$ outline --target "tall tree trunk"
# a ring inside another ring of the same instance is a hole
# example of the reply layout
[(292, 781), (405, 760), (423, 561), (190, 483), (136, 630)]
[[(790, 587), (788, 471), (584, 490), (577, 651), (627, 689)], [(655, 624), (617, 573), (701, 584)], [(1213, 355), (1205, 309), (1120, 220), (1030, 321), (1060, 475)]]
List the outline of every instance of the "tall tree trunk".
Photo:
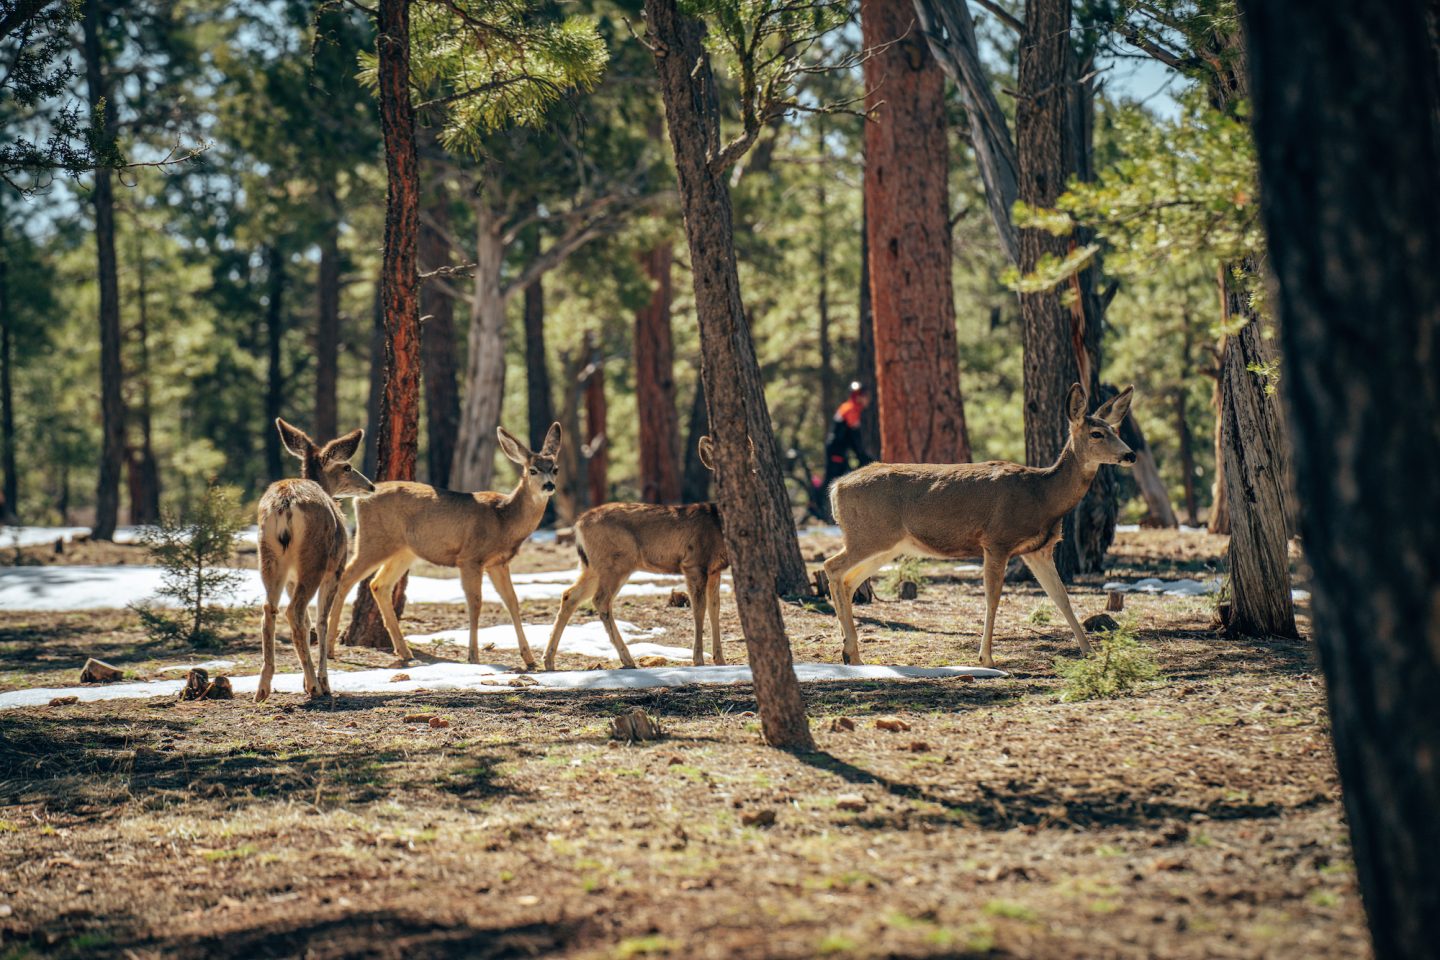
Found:
[(504, 341), (505, 305), (501, 282), (505, 248), (498, 223), (484, 198), (480, 196), (473, 205), (476, 215), (476, 261), (467, 346), (467, 361), (462, 404), (462, 416), (455, 462), (452, 468), (451, 486), (464, 491), (486, 490), (491, 486), (497, 442), (496, 429), (499, 424), (504, 397), (505, 363)]
[[(379, 0), (377, 23), (378, 87), (387, 171), (387, 194), (381, 293), (385, 332), (385, 379), (380, 408), (377, 463), (377, 480), (414, 480), (417, 461), (421, 370), (421, 335), (419, 319), (417, 253), (419, 226), (419, 179), (414, 117), (409, 85), (410, 29), (408, 0)], [(346, 643), (383, 649), (391, 644), (369, 590), (369, 577), (358, 589)], [(402, 578), (394, 592), (397, 614), (402, 608), (406, 579)]]
[(286, 283), (285, 256), (276, 243), (267, 248), (266, 259), (267, 267), (266, 344), (267, 368), (264, 423), (269, 429), (264, 430), (267, 483), (287, 476), (279, 436), (275, 426), (275, 419), (284, 415), (285, 377), (283, 367), (284, 310), (283, 302)]
[(704, 24), (679, 12), (676, 0), (645, 0), (647, 26), (661, 82), (689, 246), (702, 345), (702, 370), (714, 433), (717, 473), (726, 544), (733, 563), (735, 597), (747, 646), (765, 740), (773, 746), (797, 749), (814, 747), (775, 592), (781, 576), (775, 544), (785, 546), (802, 581), (805, 574), (775, 454), (775, 445), (740, 293), (735, 257), (731, 202), (723, 173), (712, 160), (720, 154), (720, 114), (714, 80), (703, 44)]
[(697, 378), (688, 425), (682, 492), (683, 501), (691, 503), (707, 501), (710, 497), (711, 473), (698, 456), (699, 439), (709, 433), (709, 419), (703, 378)]
[(378, 448), (382, 399), (385, 379), (385, 343), (386, 335), (384, 317), (383, 280), (377, 276), (372, 303), (369, 354), (370, 359), (366, 415), (366, 439), (363, 460), (363, 471), (368, 478), (377, 476)]
[(880, 449), (880, 399), (876, 382), (875, 334), (870, 281), (868, 231), (868, 201), (862, 199), (861, 248), (857, 319), (858, 323), (856, 379), (870, 396), (871, 402), (861, 414), (861, 440), (867, 455), (877, 459)]
[[(454, 299), (441, 283), (433, 280), (422, 284), (420, 291), (420, 313), (425, 319), (422, 323), (423, 380), (426, 402), (427, 476), (432, 485), (443, 487), (449, 484), (459, 420), (459, 395), (456, 380), (454, 310)], [(447, 236), (450, 225), (449, 197), (446, 184), (438, 169), (431, 167), (428, 172), (426, 215), (422, 220), (419, 241), (419, 258), (421, 271), (431, 271), (451, 264), (452, 253)]]
[[(549, 429), (555, 418), (545, 339), (545, 312), (543, 278), (538, 277), (523, 290), (523, 318), (525, 337), (525, 353), (527, 376), (527, 410), (529, 429), (529, 441), (532, 449), (539, 450)], [(540, 256), (539, 232), (534, 230), (528, 251), (532, 259)]]
[[(103, 165), (95, 170), (92, 198), (95, 214), (99, 304), (98, 319), (100, 343), (100, 388), (102, 447), (98, 473), (95, 521), (91, 536), (97, 540), (113, 540), (119, 509), (119, 490), (124, 462), (125, 409), (123, 399), (123, 373), (115, 237), (112, 171)], [(102, 0), (85, 0), (83, 18), (84, 52), (89, 102), (92, 112), (99, 111), (106, 149), (113, 143), (117, 130), (116, 111), (107, 76), (101, 38), (103, 10)]]
[(153, 429), (147, 276), (147, 264), (143, 246), (143, 232), (137, 226), (136, 260), (138, 285), (137, 294), (137, 323), (136, 330), (139, 352), (139, 379), (140, 401), (136, 414), (140, 435), (140, 445), (132, 467), (133, 475), (130, 494), (132, 523), (143, 525), (160, 523), (160, 478), (153, 443)]
[(585, 394), (586, 418), (586, 446), (587, 506), (598, 506), (608, 501), (608, 456), (609, 440), (607, 432), (607, 413), (604, 365), (601, 348), (592, 344), (591, 338), (587, 335), (590, 375), (586, 383)]
[(1329, 691), (1330, 719), (1358, 879), (1378, 960), (1433, 957), (1440, 936), (1440, 772), (1440, 572), (1440, 515), (1427, 501), (1440, 487), (1440, 365), (1435, 357), (1440, 321), (1440, 207), (1433, 178), (1440, 165), (1440, 61), (1415, 4), (1353, 4), (1241, 0), (1249, 34), (1262, 205), (1278, 292), (1279, 329), (1285, 364), (1281, 380), (1295, 445), (1303, 540), (1313, 572), (1315, 638)]
[(340, 288), (339, 211), (334, 182), (321, 182), (317, 204), (327, 217), (321, 234), (317, 284), (318, 312), (315, 339), (316, 390), (313, 428), (316, 436), (327, 440), (338, 435), (337, 406), (338, 361), (340, 333)]
[[(1215, 382), (1212, 394), (1212, 407), (1214, 414), (1213, 449), (1214, 463), (1214, 473), (1212, 485), (1212, 503), (1207, 528), (1209, 533), (1228, 536), (1231, 531), (1231, 525), (1224, 466), (1224, 431), (1223, 427), (1224, 393), (1223, 369), (1217, 367), (1214, 373)], [(1226, 341), (1222, 336), (1219, 349), (1220, 357), (1224, 355)]]
[(817, 118), (817, 146), (820, 163), (814, 176), (818, 222), (816, 233), (816, 249), (819, 374), (821, 401), (821, 424), (828, 423), (840, 403), (840, 392), (834, 368), (829, 301), (829, 279), (830, 239), (828, 221), (827, 168), (828, 150), (826, 140), (826, 127), (823, 115)]
[(1177, 443), (1180, 455), (1187, 525), (1194, 527), (1199, 526), (1197, 494), (1195, 480), (1195, 464), (1193, 438), (1188, 417), (1187, 391), (1184, 386), (1191, 374), (1191, 353), (1190, 322), (1187, 314), (1185, 321), (1185, 330), (1182, 348), (1181, 386), (1175, 388), (1173, 400), (1176, 420)]
[[(1137, 459), (1132, 469), (1135, 482), (1147, 507), (1147, 522), (1154, 527), (1175, 528), (1178, 524), (1168, 493), (1161, 478), (1153, 452), (1148, 443), (1138, 420), (1133, 412), (1122, 421), (1119, 431), (1120, 438), (1136, 453)], [(1102, 391), (1102, 395), (1106, 400), (1117, 392), (1107, 385)]]
[(580, 425), (580, 409), (583, 390), (584, 370), (587, 365), (588, 349), (581, 349), (572, 354), (568, 349), (560, 352), (562, 399), (559, 420), (562, 426), (561, 450), (558, 459), (557, 491), (552, 498), (557, 523), (571, 525), (583, 510), (586, 497), (586, 479), (583, 475), (582, 432)]
[(4, 472), (3, 487), (0, 487), (0, 523), (17, 523), (19, 507), (19, 489), (16, 462), (16, 437), (14, 411), (13, 373), (14, 359), (14, 318), (11, 313), (8, 282), (8, 252), (3, 231), (5, 226), (3, 206), (0, 206), (0, 467)]
[(971, 459), (960, 388), (953, 293), (948, 190), (948, 147), (945, 118), (944, 76), (924, 41), (915, 34), (915, 12), (909, 0), (861, 0), (867, 111), (875, 111), (874, 119), (865, 124), (865, 190), (882, 458), (888, 461), (946, 463)]
[(636, 313), (634, 335), (635, 392), (639, 426), (641, 500), (650, 503), (673, 503), (679, 501), (681, 492), (679, 427), (674, 376), (674, 353), (671, 320), (672, 283), (672, 249), (668, 240), (663, 240), (640, 256), (642, 266), (654, 286), (649, 302)]
[[(1227, 337), (1222, 363), (1223, 391), (1223, 452), (1227, 498), (1232, 534), (1228, 550), (1231, 611), (1226, 627), (1229, 635), (1298, 637), (1291, 594), (1288, 553), (1287, 485), (1289, 481), (1288, 452), (1282, 429), (1278, 397), (1267, 394), (1262, 376), (1253, 371), (1270, 367), (1275, 357), (1262, 335), (1263, 318), (1249, 309), (1244, 292), (1227, 283), (1222, 324), (1231, 329), (1234, 315), (1249, 316), (1243, 328)], [(1240, 269), (1252, 276), (1259, 274), (1255, 263), (1246, 261)]]

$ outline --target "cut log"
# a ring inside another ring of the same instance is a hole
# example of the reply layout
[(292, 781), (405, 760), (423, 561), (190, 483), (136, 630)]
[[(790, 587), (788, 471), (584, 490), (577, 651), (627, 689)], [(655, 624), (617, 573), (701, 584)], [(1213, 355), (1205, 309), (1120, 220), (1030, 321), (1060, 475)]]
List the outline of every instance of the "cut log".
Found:
[(94, 658), (90, 658), (84, 665), (80, 674), (80, 684), (112, 683), (121, 680), (123, 676), (122, 671), (114, 666)]
[(1123, 593), (1116, 591), (1109, 591), (1107, 594), (1107, 600), (1105, 610), (1109, 612), (1117, 612), (1123, 610), (1125, 597)]

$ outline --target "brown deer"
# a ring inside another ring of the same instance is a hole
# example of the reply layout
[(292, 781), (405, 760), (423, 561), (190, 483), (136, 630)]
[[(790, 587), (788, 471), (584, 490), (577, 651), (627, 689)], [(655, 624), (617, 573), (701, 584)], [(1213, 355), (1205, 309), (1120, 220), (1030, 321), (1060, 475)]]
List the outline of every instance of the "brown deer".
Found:
[[(536, 665), (520, 619), (520, 608), (507, 566), (525, 540), (534, 532), (555, 489), (556, 458), (562, 429), (557, 421), (548, 431), (541, 452), (535, 453), (501, 426), (496, 430), (503, 455), (521, 467), (520, 481), (508, 495), (495, 492), (458, 493), (415, 482), (391, 481), (377, 483), (374, 495), (358, 503), (355, 553), (340, 578), (339, 595), (343, 599), (357, 582), (374, 572), (370, 586), (398, 659), (411, 660), (411, 651), (401, 631), (393, 604), (393, 588), (417, 560), (458, 568), (466, 601), (469, 626), (469, 663), (480, 662), (477, 635), (483, 577), (488, 573), (512, 620), (527, 670)], [(336, 640), (341, 609), (338, 604), (331, 613), (332, 643)]]
[(1061, 536), (1063, 518), (1081, 501), (1102, 464), (1133, 464), (1137, 457), (1115, 432), (1130, 408), (1133, 385), (1086, 416), (1087, 394), (1075, 383), (1066, 401), (1071, 436), (1057, 461), (1045, 469), (1001, 461), (938, 465), (874, 463), (835, 482), (831, 493), (834, 515), (843, 533), (843, 549), (824, 563), (843, 636), (843, 659), (848, 665), (861, 663), (851, 603), (854, 590), (884, 564), (903, 553), (942, 558), (983, 557), (983, 576), (987, 609), (981, 649), (982, 665), (993, 668), (992, 635), (1006, 564), (1011, 557), (1020, 556), (1068, 623), (1085, 654), (1092, 651), (1054, 564), (1053, 551)]
[[(616, 502), (589, 509), (575, 522), (574, 529), (582, 570), (579, 580), (565, 592), (545, 653), (545, 670), (554, 670), (559, 641), (569, 620), (581, 603), (594, 596), (594, 605), (625, 669), (636, 665), (613, 619), (612, 604), (617, 592), (635, 571), (685, 575), (694, 618), (693, 664), (704, 665), (703, 644), (705, 616), (709, 610), (714, 664), (725, 664), (719, 620), (719, 591), (722, 571), (730, 565), (716, 502), (673, 506)], [(713, 470), (713, 445), (708, 435), (699, 439), (699, 456), (706, 467)]]
[[(288, 590), (290, 599), (287, 614), (293, 643), (303, 671), (306, 692), (311, 696), (329, 696), (326, 627), (333, 609), (339, 609), (337, 586), (348, 554), (348, 535), (345, 519), (335, 499), (342, 496), (365, 496), (376, 487), (349, 464), (364, 436), (360, 428), (320, 447), (303, 431), (278, 418), (275, 422), (284, 447), (301, 461), (301, 479), (284, 479), (271, 484), (258, 504), (258, 550), (261, 576), (266, 596), (262, 630), (263, 665), (254, 700), (261, 703), (270, 695), (275, 663), (275, 621), (282, 590)], [(308, 606), (312, 597), (318, 597), (317, 629), (319, 653), (318, 675), (312, 664), (309, 648)]]

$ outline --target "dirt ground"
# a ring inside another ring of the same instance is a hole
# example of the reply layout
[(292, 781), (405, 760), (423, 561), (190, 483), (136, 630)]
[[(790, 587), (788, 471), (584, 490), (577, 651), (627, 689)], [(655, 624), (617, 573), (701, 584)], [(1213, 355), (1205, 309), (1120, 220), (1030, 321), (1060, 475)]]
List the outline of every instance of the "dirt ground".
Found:
[[(1077, 655), (1061, 619), (1032, 584), (1006, 586), (995, 647), (1005, 680), (813, 683), (804, 687), (819, 752), (793, 755), (761, 746), (749, 685), (662, 690), (348, 695), (323, 704), (279, 693), (266, 703), (121, 701), (0, 712), (0, 957), (61, 956), (751, 958), (866, 957), (1364, 957), (1370, 954), (1345, 835), (1319, 675), (1307, 641), (1224, 641), (1212, 634), (1209, 600), (1128, 596), (1124, 613), (1160, 665), (1160, 679), (1128, 700), (1062, 703), (1054, 663)], [(223, 650), (197, 652), (150, 643), (129, 612), (0, 613), (0, 690), (71, 683), (84, 657), (96, 654), (147, 678), (161, 666), (223, 655), (243, 674), (259, 667), (254, 615)], [(931, 562), (919, 599), (857, 608), (868, 663), (974, 664), (983, 607), (975, 574)], [(1110, 577), (1190, 576), (1215, 568), (1222, 539), (1148, 531), (1118, 537)], [(784, 607), (797, 660), (839, 662), (833, 617), (819, 609)], [(670, 630), (664, 642), (687, 646), (690, 613), (651, 597), (619, 601), (621, 619)], [(637, 746), (608, 741), (609, 719), (640, 705), (665, 724), (666, 739)], [(462, 626), (461, 608), (423, 605), (406, 612), (407, 633)], [(1082, 617), (1104, 607), (1097, 577), (1072, 591)], [(727, 657), (744, 660), (733, 604), (723, 599)], [(388, 653), (343, 649), (337, 669), (386, 664)], [(552, 618), (556, 602), (524, 604), (528, 623)], [(404, 722), (417, 711), (444, 717), (449, 727)], [(807, 560), (831, 548), (812, 534), (802, 542)], [(503, 609), (490, 602), (481, 624), (505, 623)], [(874, 722), (892, 714), (910, 729), (890, 732)], [(533, 563), (572, 564), (564, 547)], [(566, 657), (561, 668), (589, 667), (589, 658)], [(280, 670), (297, 668), (283, 643)]]

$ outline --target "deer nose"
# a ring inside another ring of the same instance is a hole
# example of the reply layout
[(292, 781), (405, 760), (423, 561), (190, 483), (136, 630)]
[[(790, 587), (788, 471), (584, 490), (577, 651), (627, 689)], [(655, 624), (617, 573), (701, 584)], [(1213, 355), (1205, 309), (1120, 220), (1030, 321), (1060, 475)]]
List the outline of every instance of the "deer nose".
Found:
[(1132, 451), (1127, 451), (1121, 458), (1121, 463), (1129, 465), (1132, 465), (1136, 462), (1137, 458), (1136, 454)]
[(553, 492), (555, 489), (555, 484), (550, 481), (546, 481), (542, 486), (542, 490), (545, 492)]

